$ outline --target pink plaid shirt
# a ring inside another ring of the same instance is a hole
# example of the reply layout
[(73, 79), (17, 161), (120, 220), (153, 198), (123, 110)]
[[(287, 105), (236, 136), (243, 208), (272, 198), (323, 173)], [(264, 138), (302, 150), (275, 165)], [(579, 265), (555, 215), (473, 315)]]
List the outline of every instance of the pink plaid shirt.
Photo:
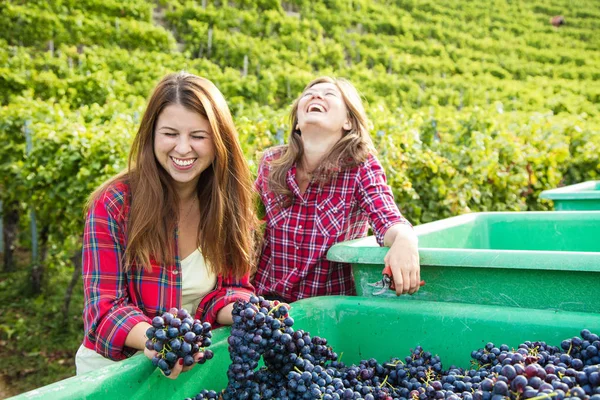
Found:
[[(152, 318), (163, 313), (172, 307), (181, 308), (181, 266), (178, 254), (174, 265), (157, 264), (152, 260), (152, 271), (148, 272), (143, 268), (132, 268), (127, 271), (123, 269), (122, 259), (127, 242), (127, 224), (129, 213), (129, 186), (123, 183), (116, 183), (108, 188), (92, 206), (86, 218), (83, 240), (83, 274), (85, 305), (83, 315), (85, 333), (83, 342), (84, 346), (112, 360), (120, 360), (132, 355), (136, 350), (125, 346), (125, 339), (133, 327), (141, 321), (151, 322)], [(219, 326), (216, 322), (217, 312), (227, 305), (239, 299), (247, 300), (254, 293), (248, 275), (239, 280), (219, 275), (217, 281), (216, 287), (201, 300), (197, 310), (187, 310), (197, 318), (210, 322), (215, 327)]]
[(400, 223), (409, 224), (397, 208), (391, 190), (387, 184), (383, 168), (375, 156), (370, 155), (366, 161), (355, 167), (338, 173), (331, 181), (321, 186), (313, 181), (302, 195), (296, 180), (296, 166), (292, 167), (287, 174), (287, 184), (294, 194), (291, 206), (283, 209), (280, 204), (281, 197), (268, 189), (269, 162), (279, 157), (281, 151), (276, 148), (267, 150), (261, 161), (255, 186), (259, 193), (266, 210), (266, 219), (265, 241), (254, 282), (258, 294), (278, 296), (288, 301), (323, 295), (352, 295), (356, 293), (350, 264), (326, 261), (325, 257), (329, 248), (336, 243), (366, 236), (370, 222), (379, 244), (383, 244), (384, 235), (391, 226)]

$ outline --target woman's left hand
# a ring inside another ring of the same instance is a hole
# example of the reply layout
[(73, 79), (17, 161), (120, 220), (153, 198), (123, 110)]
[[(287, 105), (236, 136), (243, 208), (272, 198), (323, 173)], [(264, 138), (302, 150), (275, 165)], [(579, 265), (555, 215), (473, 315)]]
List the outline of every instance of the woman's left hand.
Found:
[(384, 238), (389, 240), (388, 233), (393, 236), (393, 241), (387, 254), (384, 259), (385, 265), (390, 267), (392, 271), (392, 277), (397, 295), (406, 294), (413, 294), (419, 290), (421, 280), (418, 247), (418, 240), (411, 227), (407, 225), (394, 225), (386, 234)]
[[(194, 355), (194, 363), (189, 366), (183, 366), (183, 358), (179, 358), (176, 362), (171, 371), (170, 375), (164, 375), (163, 371), (159, 369), (164, 376), (170, 379), (175, 379), (181, 374), (179, 373), (185, 372), (193, 368), (196, 364), (203, 356), (203, 352), (199, 352)], [(151, 360), (157, 353), (156, 351), (145, 348), (143, 353)]]

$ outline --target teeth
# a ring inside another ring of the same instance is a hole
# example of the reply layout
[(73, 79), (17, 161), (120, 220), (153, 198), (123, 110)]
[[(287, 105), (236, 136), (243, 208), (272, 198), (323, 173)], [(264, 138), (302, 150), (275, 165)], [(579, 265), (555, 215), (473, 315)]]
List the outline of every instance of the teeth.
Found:
[(325, 111), (324, 107), (319, 104), (310, 104), (308, 108), (308, 112), (314, 112), (312, 111), (321, 112), (325, 112)]
[(172, 157), (173, 161), (179, 166), (188, 166), (192, 164), (195, 160), (196, 159), (182, 160)]

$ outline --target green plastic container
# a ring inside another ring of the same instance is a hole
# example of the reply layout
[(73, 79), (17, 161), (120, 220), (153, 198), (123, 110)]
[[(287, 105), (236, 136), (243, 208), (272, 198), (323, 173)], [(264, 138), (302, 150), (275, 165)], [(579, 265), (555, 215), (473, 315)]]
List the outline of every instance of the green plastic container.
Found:
[[(502, 306), (600, 313), (600, 212), (519, 212), (473, 213), (425, 224), (415, 227), (418, 236), (422, 278), (427, 282), (414, 296), (405, 295), (398, 298), (402, 300), (420, 300), (497, 305)], [(372, 237), (336, 244), (326, 255), (329, 260), (352, 263), (358, 296), (370, 296), (378, 290), (367, 285), (381, 279), (386, 248), (379, 247)], [(380, 296), (396, 298), (392, 290)]]
[[(383, 362), (393, 357), (404, 357), (417, 345), (440, 356), (445, 368), (453, 364), (469, 368), (471, 351), (483, 347), (489, 341), (514, 347), (527, 340), (541, 340), (558, 347), (561, 340), (575, 336), (585, 327), (597, 333), (600, 329), (600, 314), (579, 313), (562, 311), (536, 310), (467, 304), (426, 302), (398, 302), (383, 298), (369, 298), (334, 296), (302, 300), (293, 304), (291, 313), (295, 320), (294, 328), (308, 330), (312, 334), (326, 338), (345, 363), (353, 363), (373, 357)], [(226, 339), (230, 329), (222, 328), (215, 331), (213, 346), (215, 357), (205, 365), (197, 366), (174, 381), (163, 377), (143, 355), (79, 377), (70, 378), (23, 394), (14, 399), (182, 399), (194, 395), (203, 389), (221, 390), (226, 384), (226, 372), (229, 362)]]
[(555, 189), (543, 191), (540, 196), (540, 198), (552, 200), (556, 211), (567, 211), (600, 210), (600, 181), (588, 181), (579, 184), (571, 185)]

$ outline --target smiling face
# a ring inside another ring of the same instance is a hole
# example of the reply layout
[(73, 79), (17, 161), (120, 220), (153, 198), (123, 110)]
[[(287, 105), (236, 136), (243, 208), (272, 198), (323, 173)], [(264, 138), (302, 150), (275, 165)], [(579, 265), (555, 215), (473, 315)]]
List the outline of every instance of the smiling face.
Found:
[(317, 128), (322, 132), (328, 132), (341, 136), (343, 132), (351, 129), (352, 125), (348, 117), (348, 110), (341, 92), (335, 84), (324, 82), (315, 84), (304, 91), (298, 102), (297, 115), (298, 127), (302, 133), (309, 129)]
[(154, 154), (158, 162), (177, 184), (183, 186), (196, 185), (202, 172), (210, 167), (215, 157), (215, 149), (212, 130), (208, 119), (196, 112), (190, 110), (179, 104), (171, 104), (163, 109), (157, 120), (154, 135)]

